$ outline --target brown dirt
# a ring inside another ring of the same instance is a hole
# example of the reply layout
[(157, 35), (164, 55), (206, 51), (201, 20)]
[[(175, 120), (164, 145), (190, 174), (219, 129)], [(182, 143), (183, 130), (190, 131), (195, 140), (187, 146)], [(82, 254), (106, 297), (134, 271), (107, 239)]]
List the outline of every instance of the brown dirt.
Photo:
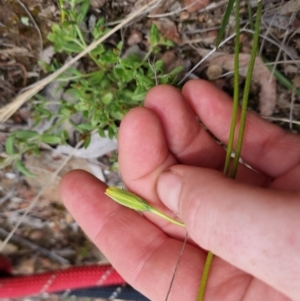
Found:
[[(53, 22), (59, 22), (59, 11), (56, 1), (52, 0), (5, 0), (0, 0), (0, 106), (9, 103), (20, 90), (40, 79), (43, 75), (38, 65), (42, 49), (48, 45), (47, 36)], [(102, 255), (89, 241), (60, 202), (56, 191), (50, 190), (41, 200), (22, 225), (16, 234), (34, 244), (47, 249), (58, 254), (67, 261), (64, 265), (19, 244), (17, 235), (6, 250), (7, 255), (12, 261), (15, 273), (32, 273), (60, 268), (65, 266), (99, 262), (104, 259)], [(162, 55), (168, 66), (182, 64), (188, 69), (200, 61), (202, 50), (212, 49), (225, 6), (220, 6), (212, 10), (199, 12), (204, 2), (197, 7), (175, 14), (170, 14), (161, 18), (142, 18), (124, 30), (124, 39), (126, 47), (136, 44), (143, 50), (146, 46), (150, 25), (155, 22), (162, 33), (177, 44), (173, 51)], [(3, 169), (0, 173), (2, 199), (0, 199), (0, 227), (9, 232), (14, 223), (36, 194), (45, 178), (40, 177), (38, 181), (26, 181), (21, 175)], [(122, 18), (145, 2), (140, 0), (117, 1), (91, 0), (91, 13), (97, 17), (103, 16), (111, 22)], [(194, 77), (209, 79), (215, 84), (231, 94), (233, 90), (232, 75), (216, 79), (211, 75), (212, 68), (222, 74), (226, 71), (215, 62), (212, 66), (208, 62), (194, 71)], [(290, 116), (292, 92), (277, 83), (275, 105), (272, 117), (286, 118)], [(29, 108), (26, 115), (21, 109), (6, 126), (6, 133), (0, 133), (0, 143), (2, 147), (11, 127), (26, 125)], [(299, 88), (299, 65), (287, 63), (279, 65), (280, 71)], [(295, 59), (299, 59), (300, 34), (296, 32), (293, 37), (284, 45), (292, 54)], [(152, 15), (168, 13), (171, 8), (174, 12), (179, 8), (181, 2), (174, 0), (164, 1), (162, 6), (151, 12)], [(266, 41), (261, 52), (271, 61), (276, 59), (278, 48)], [(241, 36), (242, 53), (250, 53), (252, 39), (250, 34), (244, 32)], [(49, 160), (41, 156), (35, 170), (42, 170), (43, 177), (49, 175)], [(259, 107), (259, 86), (253, 83), (251, 108), (255, 110)], [(282, 41), (286, 28), (271, 27), (270, 37)], [(115, 177), (116, 173), (109, 172), (109, 155), (99, 159), (107, 172), (106, 179)], [(300, 117), (300, 107), (299, 96), (295, 95), (292, 117), (296, 119)], [(233, 54), (233, 42), (229, 41), (220, 51), (225, 55)], [(299, 12), (289, 28), (299, 29)], [(247, 20), (247, 7), (241, 7), (242, 20)], [(86, 167), (84, 162), (76, 162), (76, 168)], [(35, 20), (36, 25), (31, 21), (25, 6)], [(290, 129), (289, 123), (277, 122), (286, 128)], [(299, 132), (299, 125), (293, 125), (293, 132)], [(233, 23), (227, 33), (233, 32)], [(284, 52), (280, 59), (287, 59)], [(59, 300), (58, 296), (52, 296), (53, 300)], [(31, 300), (47, 300), (40, 297)], [(267, 33), (264, 26), (261, 33)], [(4, 239), (6, 235), (0, 235), (0, 239)], [(66, 168), (75, 168), (73, 164)], [(186, 4), (193, 2), (186, 0)], [(115, 181), (119, 181), (118, 176)]]

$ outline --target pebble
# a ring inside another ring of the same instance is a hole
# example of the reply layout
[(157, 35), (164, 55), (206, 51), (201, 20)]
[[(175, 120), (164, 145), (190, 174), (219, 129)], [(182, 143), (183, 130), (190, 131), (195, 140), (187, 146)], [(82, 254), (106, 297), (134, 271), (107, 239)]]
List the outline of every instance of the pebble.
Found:
[(133, 30), (128, 38), (127, 43), (130, 46), (137, 44), (141, 42), (143, 38), (142, 33), (136, 30), (134, 30), (134, 32)]
[(206, 76), (207, 74), (208, 79), (212, 80), (217, 78), (221, 75), (223, 71), (221, 67), (219, 65), (213, 64), (208, 67), (206, 71)]
[(189, 19), (190, 14), (188, 14), (190, 13), (186, 11), (182, 11), (180, 14), (180, 20), (183, 21)]

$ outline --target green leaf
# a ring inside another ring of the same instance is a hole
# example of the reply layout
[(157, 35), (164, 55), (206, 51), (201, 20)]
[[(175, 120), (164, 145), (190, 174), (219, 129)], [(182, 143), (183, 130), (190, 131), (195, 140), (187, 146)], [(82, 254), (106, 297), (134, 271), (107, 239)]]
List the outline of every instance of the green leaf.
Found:
[(89, 146), (91, 139), (91, 135), (90, 134), (85, 138), (84, 143), (83, 145), (85, 149), (86, 148)]
[(104, 131), (103, 128), (99, 128), (98, 131), (98, 135), (99, 133), (100, 137), (105, 138), (106, 136)]
[(118, 80), (118, 79), (124, 82), (130, 82), (133, 78), (133, 72), (129, 72), (128, 70), (124, 70), (121, 66), (116, 66), (113, 70), (113, 74), (114, 74), (116, 79)]
[(145, 89), (149, 89), (154, 86), (154, 81), (148, 77), (142, 74), (138, 73), (137, 72), (136, 77), (137, 81), (139, 85), (142, 85)]
[(21, 139), (29, 139), (35, 137), (39, 135), (40, 134), (34, 131), (28, 130), (20, 130), (16, 132), (15, 133), (15, 137)]
[(121, 51), (123, 47), (123, 41), (120, 41), (117, 45), (117, 49)]
[[(218, 48), (219, 45), (222, 39), (225, 32), (226, 27), (229, 21), (230, 16), (233, 9), (233, 7), (235, 0), (229, 0), (227, 5), (226, 10), (223, 16), (222, 22), (221, 23), (221, 27), (218, 33), (216, 40), (216, 47)], [(238, 1), (240, 0), (236, 0)]]
[(112, 139), (115, 137), (115, 132), (113, 128), (114, 127), (109, 126), (108, 129), (108, 136), (111, 140)]
[[(162, 71), (163, 69), (164, 64), (163, 60), (157, 60), (155, 63), (155, 69), (158, 71)], [(151, 70), (150, 67), (149, 69)]]
[(178, 75), (183, 69), (183, 67), (181, 66), (177, 66), (179, 67), (174, 68), (171, 72), (167, 74), (168, 77)]
[(105, 19), (104, 18), (100, 18), (97, 22), (95, 26), (95, 27), (99, 27), (97, 28), (102, 27), (103, 27), (105, 23)]
[(142, 60), (135, 54), (131, 54), (128, 58), (125, 58), (120, 61), (120, 65), (127, 68), (132, 69), (136, 68), (141, 65)]
[(111, 116), (115, 119), (118, 120), (122, 120), (124, 116), (124, 113), (120, 112), (122, 111), (119, 111), (115, 112), (111, 112)]
[(17, 159), (15, 162), (17, 169), (26, 176), (29, 177), (34, 177), (37, 175), (35, 175), (28, 170), (25, 166), (21, 160)]
[(87, 119), (89, 119), (90, 112), (88, 111), (83, 111), (82, 113), (84, 118)]
[(100, 118), (100, 112), (98, 111), (97, 111), (93, 112), (93, 113), (90, 120), (91, 124), (93, 127), (93, 128), (97, 126), (99, 122)]
[(91, 54), (96, 56), (97, 55), (103, 54), (105, 51), (105, 49), (103, 45), (101, 44), (98, 46), (93, 50), (92, 50)]
[(72, 53), (77, 53), (82, 51), (83, 49), (82, 47), (77, 44), (70, 42), (64, 42), (62, 46), (62, 49), (67, 52)]
[(77, 127), (82, 130), (91, 131), (93, 130), (93, 126), (89, 123), (82, 123), (84, 124), (79, 124)]
[(165, 46), (172, 47), (174, 46), (174, 43), (170, 40), (166, 40), (161, 43), (161, 44)]
[(80, 11), (76, 19), (76, 22), (79, 24), (83, 22), (84, 21), (90, 6), (90, 1), (83, 1), (85, 2), (80, 5)]
[(150, 31), (150, 42), (152, 46), (154, 46), (158, 44), (159, 40), (159, 32), (157, 26), (154, 24), (153, 24)]
[(119, 58), (118, 59), (118, 55), (117, 55), (110, 49), (107, 50), (101, 55), (100, 60), (101, 62), (106, 64), (113, 63), (117, 63)]
[(103, 103), (107, 105), (110, 104), (113, 99), (113, 95), (110, 91), (109, 93), (107, 93), (103, 96), (102, 101)]
[(38, 145), (32, 149), (32, 152), (37, 156), (41, 155), (40, 154), (40, 150)]
[(41, 138), (44, 143), (51, 144), (60, 144), (61, 142), (61, 138), (57, 136), (48, 134), (43, 134), (41, 137)]
[(47, 38), (49, 41), (54, 43), (56, 39), (57, 35), (54, 33), (49, 33), (47, 36)]
[(144, 100), (147, 93), (146, 90), (145, 92), (135, 93), (132, 95), (131, 99), (134, 101), (142, 101)]
[(169, 80), (169, 78), (167, 77), (162, 77), (161, 79), (160, 77), (159, 83), (162, 84), (168, 84)]
[(53, 33), (60, 33), (61, 32), (61, 28), (58, 24), (54, 23), (51, 28)]
[(6, 139), (5, 144), (5, 149), (7, 154), (9, 155), (13, 155), (15, 154), (14, 149), (15, 136), (12, 134)]

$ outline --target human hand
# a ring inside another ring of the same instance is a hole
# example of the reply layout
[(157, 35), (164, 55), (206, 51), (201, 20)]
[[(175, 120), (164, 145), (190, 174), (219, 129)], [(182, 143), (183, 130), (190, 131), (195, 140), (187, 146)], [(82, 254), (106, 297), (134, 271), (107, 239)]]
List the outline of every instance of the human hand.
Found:
[[(205, 81), (188, 81), (181, 93), (172, 87), (160, 86), (153, 88), (147, 95), (144, 108), (135, 108), (126, 115), (122, 122), (119, 134), (119, 160), (121, 172), (127, 188), (169, 214), (174, 211), (183, 220), (192, 239), (185, 247), (168, 300), (195, 300), (207, 251), (211, 250), (216, 256), (213, 261), (204, 300), (213, 301), (275, 301), (300, 300), (300, 193), (300, 138), (288, 133), (249, 112), (247, 120), (242, 158), (258, 172), (241, 165), (236, 180), (229, 179), (222, 174), (225, 152), (203, 128), (196, 119), (195, 114), (216, 138), (226, 144), (229, 133), (232, 102), (225, 94)], [(85, 232), (129, 283), (152, 300), (165, 300), (174, 270), (182, 245), (184, 230), (148, 214), (143, 215), (119, 205), (103, 194), (107, 186), (84, 171), (72, 171), (63, 178), (60, 188), (65, 205)]]

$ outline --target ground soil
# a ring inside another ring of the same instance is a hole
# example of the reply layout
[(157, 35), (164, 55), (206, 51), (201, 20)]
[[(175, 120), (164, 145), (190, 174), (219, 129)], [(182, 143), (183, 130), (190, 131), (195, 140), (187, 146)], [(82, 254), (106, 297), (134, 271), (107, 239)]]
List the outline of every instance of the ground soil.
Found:
[[(86, 237), (63, 206), (59, 198), (56, 185), (44, 195), (20, 227), (6, 248), (4, 253), (12, 262), (14, 273), (29, 274), (75, 265), (94, 263), (106, 260)], [(47, 36), (53, 23), (60, 21), (60, 12), (58, 4), (55, 0), (0, 0), (0, 106), (7, 104), (25, 87), (36, 82), (45, 76), (38, 63), (44, 50), (50, 45)], [(113, 39), (123, 38), (127, 48), (136, 44), (142, 49), (146, 47), (150, 27), (153, 22), (157, 25), (161, 33), (174, 42), (175, 46), (172, 50), (161, 54), (168, 69), (178, 65), (184, 66), (185, 73), (201, 59), (203, 52), (213, 48), (215, 40), (225, 6), (218, 0), (214, 9), (204, 10), (211, 5), (208, 0), (198, 2), (197, 6), (193, 6), (178, 13), (173, 13), (194, 1), (188, 0), (184, 1), (168, 0), (150, 13), (152, 17), (141, 18), (123, 30), (122, 34), (117, 34)], [(52, 154), (40, 157), (37, 169), (42, 170), (39, 178), (40, 182), (29, 181), (14, 170), (1, 170), (0, 199), (0, 228), (4, 229), (0, 236), (0, 240), (4, 239), (24, 210), (30, 203), (41, 187), (41, 182), (46, 181), (42, 176), (53, 171), (49, 166), (49, 160), (61, 160)], [(294, 88), (300, 89), (299, 63), (291, 63), (290, 60), (299, 60), (300, 50), (299, 15), (296, 11), (292, 19), (291, 13), (279, 15), (277, 25), (268, 26), (269, 19), (265, 18), (262, 33), (281, 45), (282, 52), (277, 60), (286, 60), (277, 67), (287, 79), (294, 84)], [(300, 126), (291, 122), (283, 122), (282, 119), (299, 120), (300, 110), (299, 96), (289, 89), (277, 82), (274, 89), (274, 98), (267, 101), (274, 102), (269, 116), (283, 127), (298, 134)], [(145, 2), (132, 0), (118, 1), (92, 0), (89, 16), (104, 17), (109, 24), (122, 18)], [(207, 79), (231, 95), (233, 88), (232, 74), (220, 76), (231, 70), (216, 60), (208, 60), (193, 72), (192, 77)], [(28, 125), (31, 109), (30, 105), (24, 105), (1, 129), (0, 137), (1, 153), (6, 138), (12, 130)], [(106, 180), (113, 184), (120, 183), (120, 178), (117, 172), (111, 170), (112, 164), (110, 158), (115, 154), (110, 153), (97, 160)], [(262, 101), (259, 95), (263, 83), (258, 80), (252, 83), (250, 107), (258, 112)], [(274, 62), (278, 53), (278, 47), (265, 39), (261, 51), (269, 61)], [(252, 46), (252, 35), (245, 32), (241, 35), (241, 52), (248, 55)], [(38, 250), (34, 251), (20, 242), (19, 237), (37, 246), (49, 250), (49, 256), (40, 255)], [(233, 52), (233, 40), (219, 50), (225, 61), (230, 59)], [(84, 159), (69, 164), (65, 169), (80, 168), (90, 170)], [(244, 25), (248, 22), (247, 6), (241, 5), (241, 16)], [(60, 300), (58, 296), (47, 296), (48, 299), (38, 297), (25, 300)], [(55, 253), (65, 260), (64, 263), (53, 260), (50, 253)], [(234, 20), (231, 20), (227, 35), (233, 32)], [(266, 7), (273, 7), (274, 3), (266, 1)], [(288, 30), (288, 37), (284, 37)]]

